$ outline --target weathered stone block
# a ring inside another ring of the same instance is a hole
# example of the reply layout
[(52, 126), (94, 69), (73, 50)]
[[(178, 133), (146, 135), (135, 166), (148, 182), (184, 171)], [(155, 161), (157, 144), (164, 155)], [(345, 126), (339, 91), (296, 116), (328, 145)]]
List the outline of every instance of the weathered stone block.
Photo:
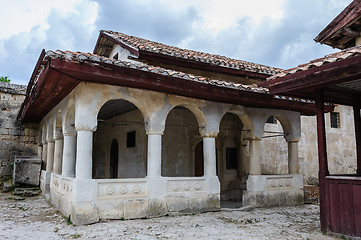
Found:
[(13, 178), (15, 183), (26, 184), (34, 185), (35, 186), (39, 186), (41, 165), (41, 159), (37, 157), (15, 157), (14, 166)]
[(97, 205), (98, 210), (100, 219), (120, 219), (124, 217), (124, 200), (120, 199), (112, 199), (108, 200), (102, 200), (101, 202), (97, 202), (96, 207)]
[(13, 190), (14, 186), (12, 180), (7, 180), (9, 181), (5, 181), (3, 184), (3, 192), (9, 192)]
[(165, 199), (161, 198), (157, 199), (149, 199), (148, 202), (148, 206), (147, 217), (151, 218), (152, 217), (156, 217), (165, 216), (167, 213), (167, 207)]
[(82, 225), (94, 223), (100, 221), (99, 216), (93, 204), (91, 203), (85, 203), (83, 204), (77, 204), (74, 209), (74, 213), (72, 214), (71, 215), (71, 220), (73, 224), (78, 225)]
[(125, 200), (124, 203), (124, 218), (127, 219), (144, 218), (147, 216), (148, 202), (147, 200), (141, 199), (134, 199), (130, 200)]

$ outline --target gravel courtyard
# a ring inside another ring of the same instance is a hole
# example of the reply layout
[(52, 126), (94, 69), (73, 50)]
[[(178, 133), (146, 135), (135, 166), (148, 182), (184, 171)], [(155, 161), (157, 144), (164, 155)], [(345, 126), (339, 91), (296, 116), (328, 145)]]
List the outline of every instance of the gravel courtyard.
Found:
[(15, 200), (13, 195), (5, 193), (0, 193), (0, 239), (100, 239), (199, 239), (293, 239), (337, 239), (323, 234), (319, 230), (319, 213), (317, 205), (306, 205), (295, 207), (264, 209), (255, 209), (248, 212), (244, 211), (223, 211), (192, 215), (164, 217), (151, 219), (128, 220), (124, 221), (118, 220), (103, 222), (85, 226), (75, 226), (67, 223), (66, 219), (49, 204), (42, 196), (30, 197), (23, 200)]

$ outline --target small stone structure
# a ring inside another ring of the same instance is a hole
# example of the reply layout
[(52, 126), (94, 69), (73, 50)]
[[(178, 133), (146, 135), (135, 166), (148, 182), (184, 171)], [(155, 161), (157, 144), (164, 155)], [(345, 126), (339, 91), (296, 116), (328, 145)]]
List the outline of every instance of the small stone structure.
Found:
[(17, 120), (17, 116), (21, 105), (25, 99), (26, 91), (26, 86), (1, 82), (0, 83), (0, 150), (1, 148), (0, 157), (0, 178), (6, 176), (11, 176), (13, 172), (12, 168), (15, 156), (26, 155), (37, 155), (37, 125), (29, 124), (21, 125)]
[(39, 186), (40, 180), (41, 163), (41, 159), (38, 157), (26, 157), (22, 156), (20, 157), (15, 157), (14, 166), (13, 180), (15, 184), (26, 184), (35, 186)]

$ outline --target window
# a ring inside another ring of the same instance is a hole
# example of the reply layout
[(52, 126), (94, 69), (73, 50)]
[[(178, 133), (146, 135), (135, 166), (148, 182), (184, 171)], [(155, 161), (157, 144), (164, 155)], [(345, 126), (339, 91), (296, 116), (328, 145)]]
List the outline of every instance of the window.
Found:
[(336, 112), (331, 112), (330, 114), (331, 128), (340, 128), (340, 113)]
[(277, 120), (274, 116), (270, 116), (266, 121), (266, 123), (275, 124), (277, 124)]
[(237, 169), (237, 148), (226, 148), (226, 169)]
[(134, 131), (130, 131), (132, 132), (128, 132), (127, 135), (127, 148), (131, 148), (136, 147), (136, 132)]

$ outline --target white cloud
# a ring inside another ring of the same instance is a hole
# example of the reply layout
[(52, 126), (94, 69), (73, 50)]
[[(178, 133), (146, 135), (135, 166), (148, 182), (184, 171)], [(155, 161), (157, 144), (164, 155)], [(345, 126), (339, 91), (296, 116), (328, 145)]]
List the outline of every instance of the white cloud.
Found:
[[(3, 19), (7, 19), (7, 23), (0, 25), (0, 40), (3, 39), (9, 38), (14, 35), (24, 32), (30, 32), (34, 27), (38, 27), (44, 31), (48, 29), (49, 27), (47, 20), (52, 10), (56, 10), (61, 15), (66, 18), (73, 14), (79, 14), (79, 9), (75, 8), (81, 4), (86, 10), (90, 10), (90, 13), (94, 14), (94, 11), (97, 7), (97, 3), (91, 1), (85, 0), (45, 0), (22, 1), (20, 0), (2, 0), (0, 3), (0, 13)], [(85, 19), (86, 23), (94, 23), (96, 16), (90, 16), (85, 12), (81, 11), (81, 14), (85, 14), (90, 18)]]
[(224, 0), (220, 1), (214, 0), (204, 0), (200, 1), (195, 1), (199, 4), (196, 4), (198, 8), (203, 10), (200, 13), (203, 19), (199, 23), (202, 27), (211, 31), (215, 31), (215, 34), (217, 34), (222, 30), (227, 28), (231, 28), (236, 26), (239, 19), (244, 18), (248, 18), (252, 21), (254, 25), (258, 24), (262, 19), (266, 17), (278, 20), (282, 18), (283, 14), (283, 5), (286, 0), (271, 0), (273, 1), (265, 0), (255, 0), (251, 1), (247, 0)]

